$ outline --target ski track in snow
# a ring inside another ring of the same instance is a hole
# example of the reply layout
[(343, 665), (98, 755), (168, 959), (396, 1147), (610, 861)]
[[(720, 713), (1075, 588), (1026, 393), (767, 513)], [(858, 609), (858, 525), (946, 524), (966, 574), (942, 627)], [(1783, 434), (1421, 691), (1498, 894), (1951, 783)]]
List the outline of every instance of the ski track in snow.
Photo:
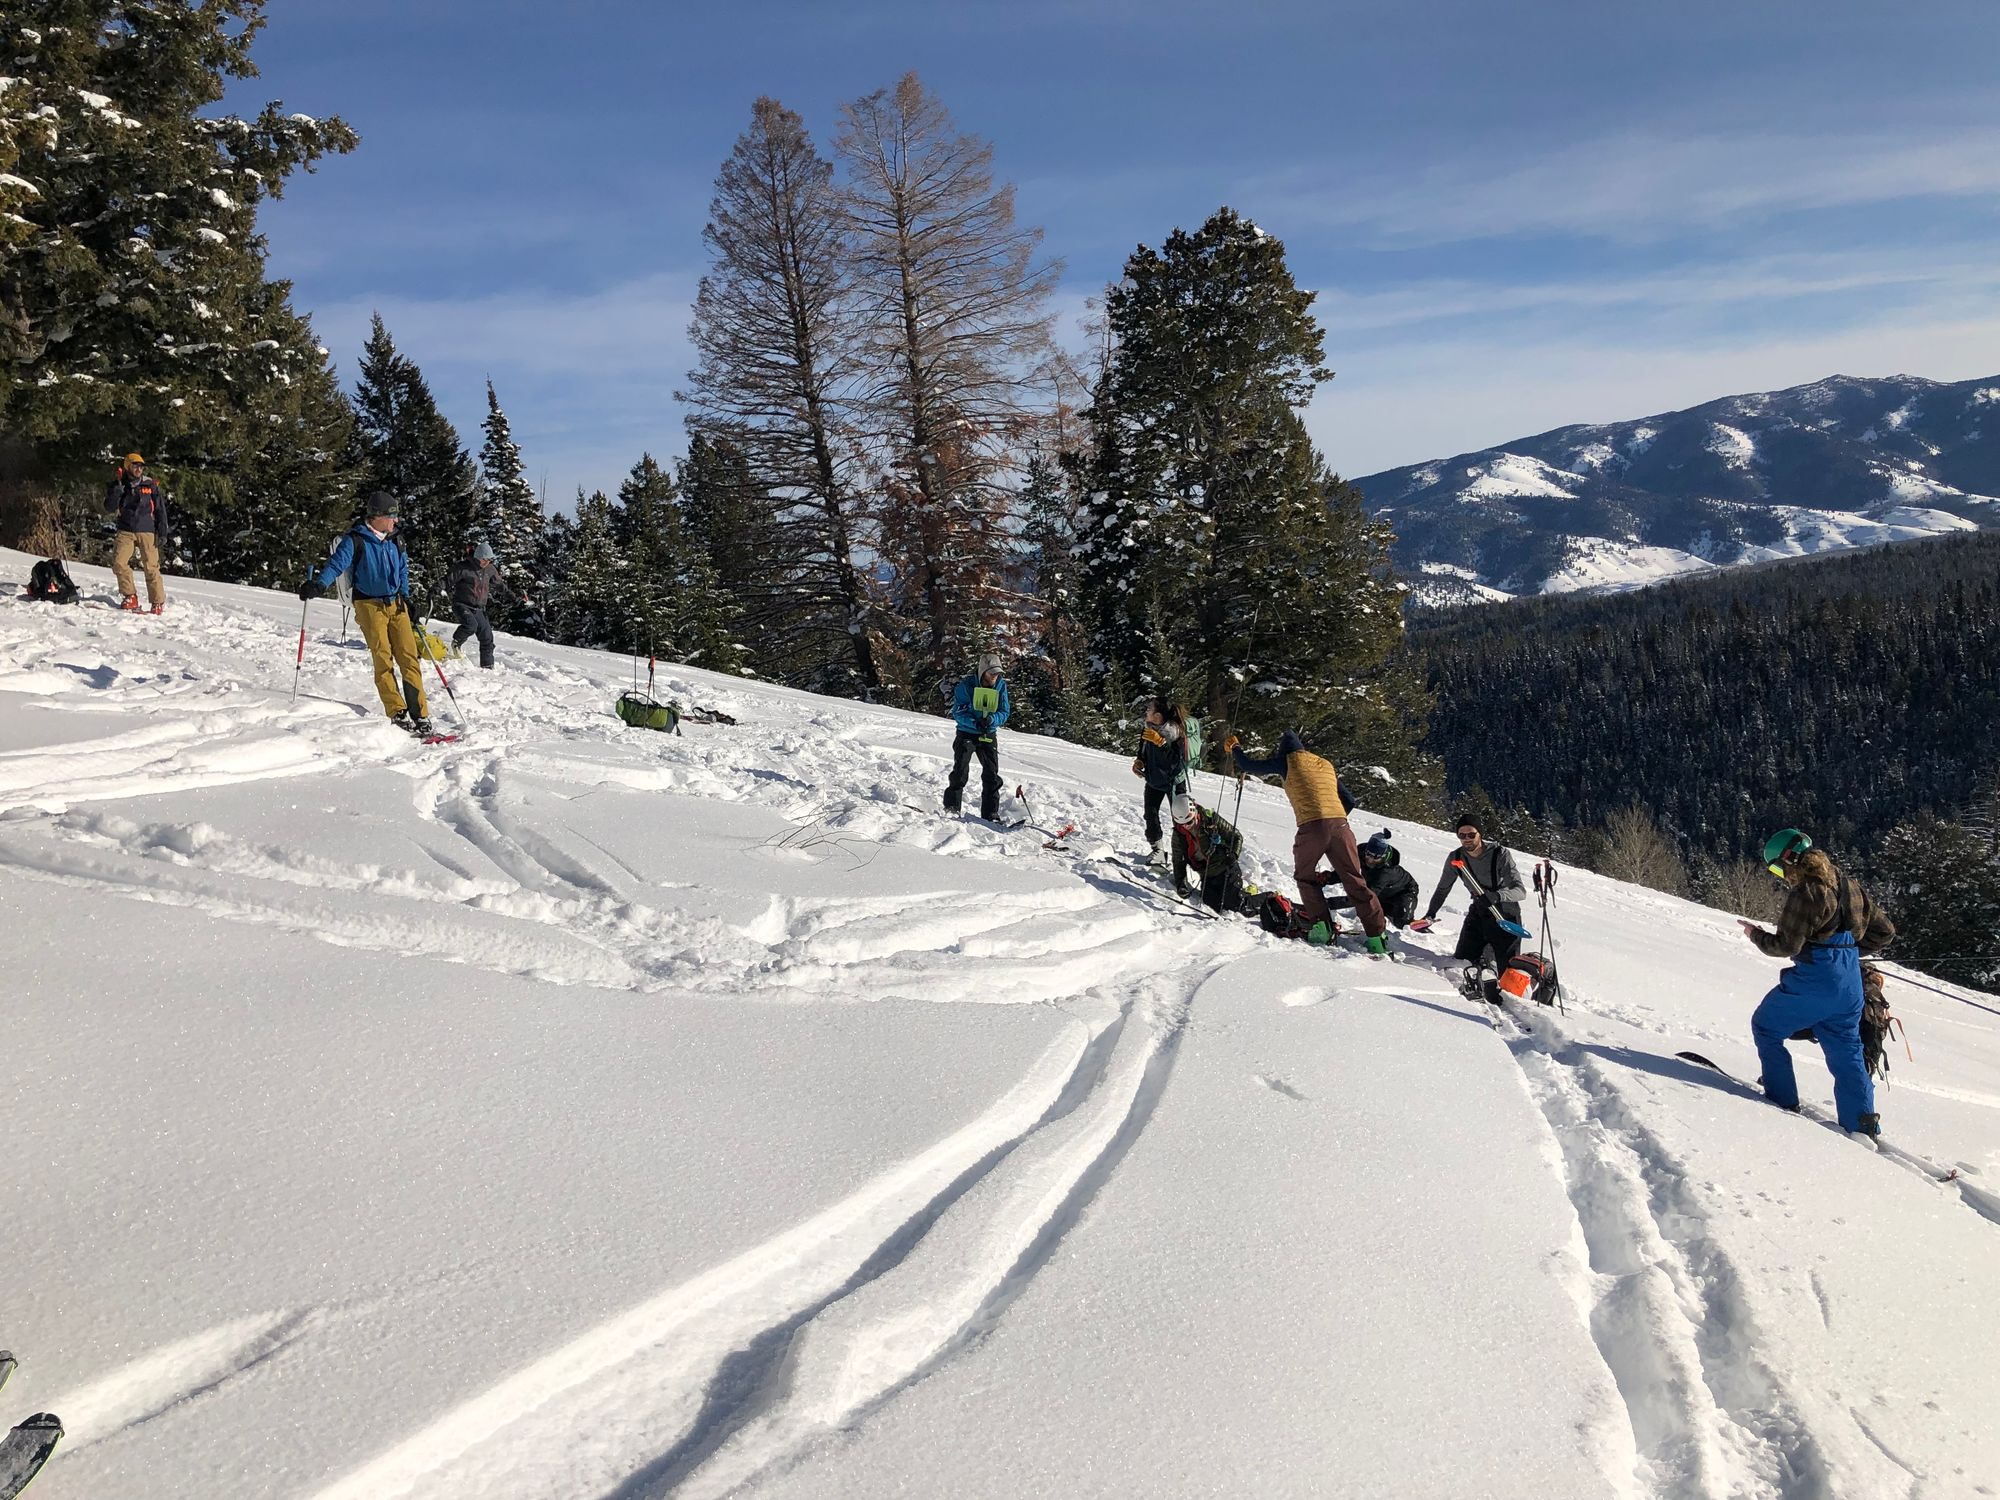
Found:
[(1829, 1494), (1824, 1458), (1806, 1425), (1756, 1351), (1755, 1318), (1734, 1267), (1708, 1236), (1706, 1216), (1677, 1163), (1639, 1122), (1590, 1058), (1558, 1035), (1548, 1020), (1507, 1014), (1494, 1018), (1558, 1147), (1563, 1178), (1587, 1248), (1588, 1281), (1576, 1289), (1581, 1312), (1627, 1406), (1637, 1448), (1639, 1493), (1649, 1500), (1694, 1500), (1723, 1495), (1799, 1500)]
[(86, 1386), (62, 1394), (50, 1405), (63, 1416), (66, 1433), (63, 1452), (72, 1453), (150, 1421), (186, 1402), (197, 1400), (286, 1350), (321, 1320), (315, 1311), (278, 1312), (242, 1319), (202, 1332), (141, 1357)]
[(601, 1495), (626, 1500), (669, 1495), (721, 1495), (864, 1411), (979, 1337), (1025, 1289), (1137, 1137), (1163, 1089), (1193, 1000), (1176, 980), (1148, 980), (1115, 1002), (1103, 996), (1095, 1023), (1079, 1020), (1033, 1071), (981, 1119), (811, 1220), (551, 1352), (317, 1494), (316, 1500), (385, 1500), (415, 1494), (504, 1492), (520, 1496)]

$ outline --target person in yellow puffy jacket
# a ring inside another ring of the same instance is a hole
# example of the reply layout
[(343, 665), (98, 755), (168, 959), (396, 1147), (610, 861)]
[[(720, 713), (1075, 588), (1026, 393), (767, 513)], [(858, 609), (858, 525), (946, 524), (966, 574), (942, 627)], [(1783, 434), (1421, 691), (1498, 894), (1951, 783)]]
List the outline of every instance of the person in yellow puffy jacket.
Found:
[(1308, 942), (1331, 943), (1334, 929), (1332, 916), (1316, 873), (1321, 858), (1328, 860), (1363, 924), (1370, 954), (1386, 955), (1386, 918), (1379, 899), (1366, 880), (1333, 763), (1307, 749), (1302, 737), (1288, 729), (1272, 757), (1255, 759), (1243, 753), (1239, 738), (1231, 733), (1223, 743), (1239, 773), (1281, 777), (1298, 824), (1294, 845), (1294, 874), (1299, 886), (1301, 908), (1309, 922)]

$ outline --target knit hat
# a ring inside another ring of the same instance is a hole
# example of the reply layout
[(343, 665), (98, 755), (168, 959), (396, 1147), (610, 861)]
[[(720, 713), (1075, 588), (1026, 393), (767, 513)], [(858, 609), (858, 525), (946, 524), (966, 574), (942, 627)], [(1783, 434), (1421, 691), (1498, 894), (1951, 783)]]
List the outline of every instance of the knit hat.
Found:
[(1467, 827), (1471, 827), (1477, 832), (1483, 833), (1479, 819), (1470, 813), (1462, 813), (1455, 818), (1452, 827), (1454, 831)]
[(1388, 830), (1384, 830), (1369, 838), (1361, 847), (1361, 852), (1364, 856), (1379, 860), (1386, 860), (1391, 852)]
[(491, 561), (495, 559), (495, 553), (489, 544), (482, 540), (474, 547), (472, 555), (475, 561)]
[(397, 518), (399, 511), (398, 502), (388, 492), (379, 490), (366, 497), (366, 519), (385, 518)]

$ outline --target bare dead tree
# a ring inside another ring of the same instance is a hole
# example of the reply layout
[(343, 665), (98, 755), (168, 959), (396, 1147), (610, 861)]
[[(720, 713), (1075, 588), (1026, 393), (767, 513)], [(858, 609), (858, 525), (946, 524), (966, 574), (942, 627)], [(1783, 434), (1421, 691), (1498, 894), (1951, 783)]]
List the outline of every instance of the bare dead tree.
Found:
[(1013, 186), (995, 184), (990, 144), (958, 131), (944, 105), (910, 72), (895, 85), (844, 106), (836, 148), (849, 173), (845, 201), (855, 254), (857, 338), (864, 371), (857, 410), (877, 468), (886, 561), (894, 568), (895, 602), (907, 654), (943, 673), (976, 647), (1003, 637), (1020, 601), (1010, 582), (1008, 513), (1013, 475), (1034, 427), (1037, 390), (1047, 388), (1042, 359), (1051, 346), (1051, 318), (1044, 308), (1061, 268), (1040, 256), (1041, 230), (1016, 225)]

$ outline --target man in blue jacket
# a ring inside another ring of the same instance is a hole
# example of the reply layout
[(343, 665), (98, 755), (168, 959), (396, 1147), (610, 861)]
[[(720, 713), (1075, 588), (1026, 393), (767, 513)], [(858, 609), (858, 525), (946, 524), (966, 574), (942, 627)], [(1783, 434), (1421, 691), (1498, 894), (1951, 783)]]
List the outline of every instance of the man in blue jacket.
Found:
[(391, 721), (423, 738), (433, 734), (423, 689), (414, 626), (408, 603), (408, 566), (402, 547), (392, 539), (397, 523), (397, 504), (391, 495), (378, 491), (368, 497), (365, 519), (339, 540), (323, 567), (298, 590), (302, 601), (324, 594), (341, 572), (350, 573), (355, 617), (370, 652), (378, 695)]
[(1010, 699), (998, 656), (989, 652), (980, 658), (976, 671), (958, 682), (953, 698), (953, 717), (958, 728), (953, 741), (953, 767), (943, 799), (945, 809), (958, 813), (974, 753), (980, 760), (982, 779), (980, 816), (987, 821), (998, 821), (998, 800), (1002, 784), (997, 753), (997, 731), (1007, 720), (1011, 711)]

